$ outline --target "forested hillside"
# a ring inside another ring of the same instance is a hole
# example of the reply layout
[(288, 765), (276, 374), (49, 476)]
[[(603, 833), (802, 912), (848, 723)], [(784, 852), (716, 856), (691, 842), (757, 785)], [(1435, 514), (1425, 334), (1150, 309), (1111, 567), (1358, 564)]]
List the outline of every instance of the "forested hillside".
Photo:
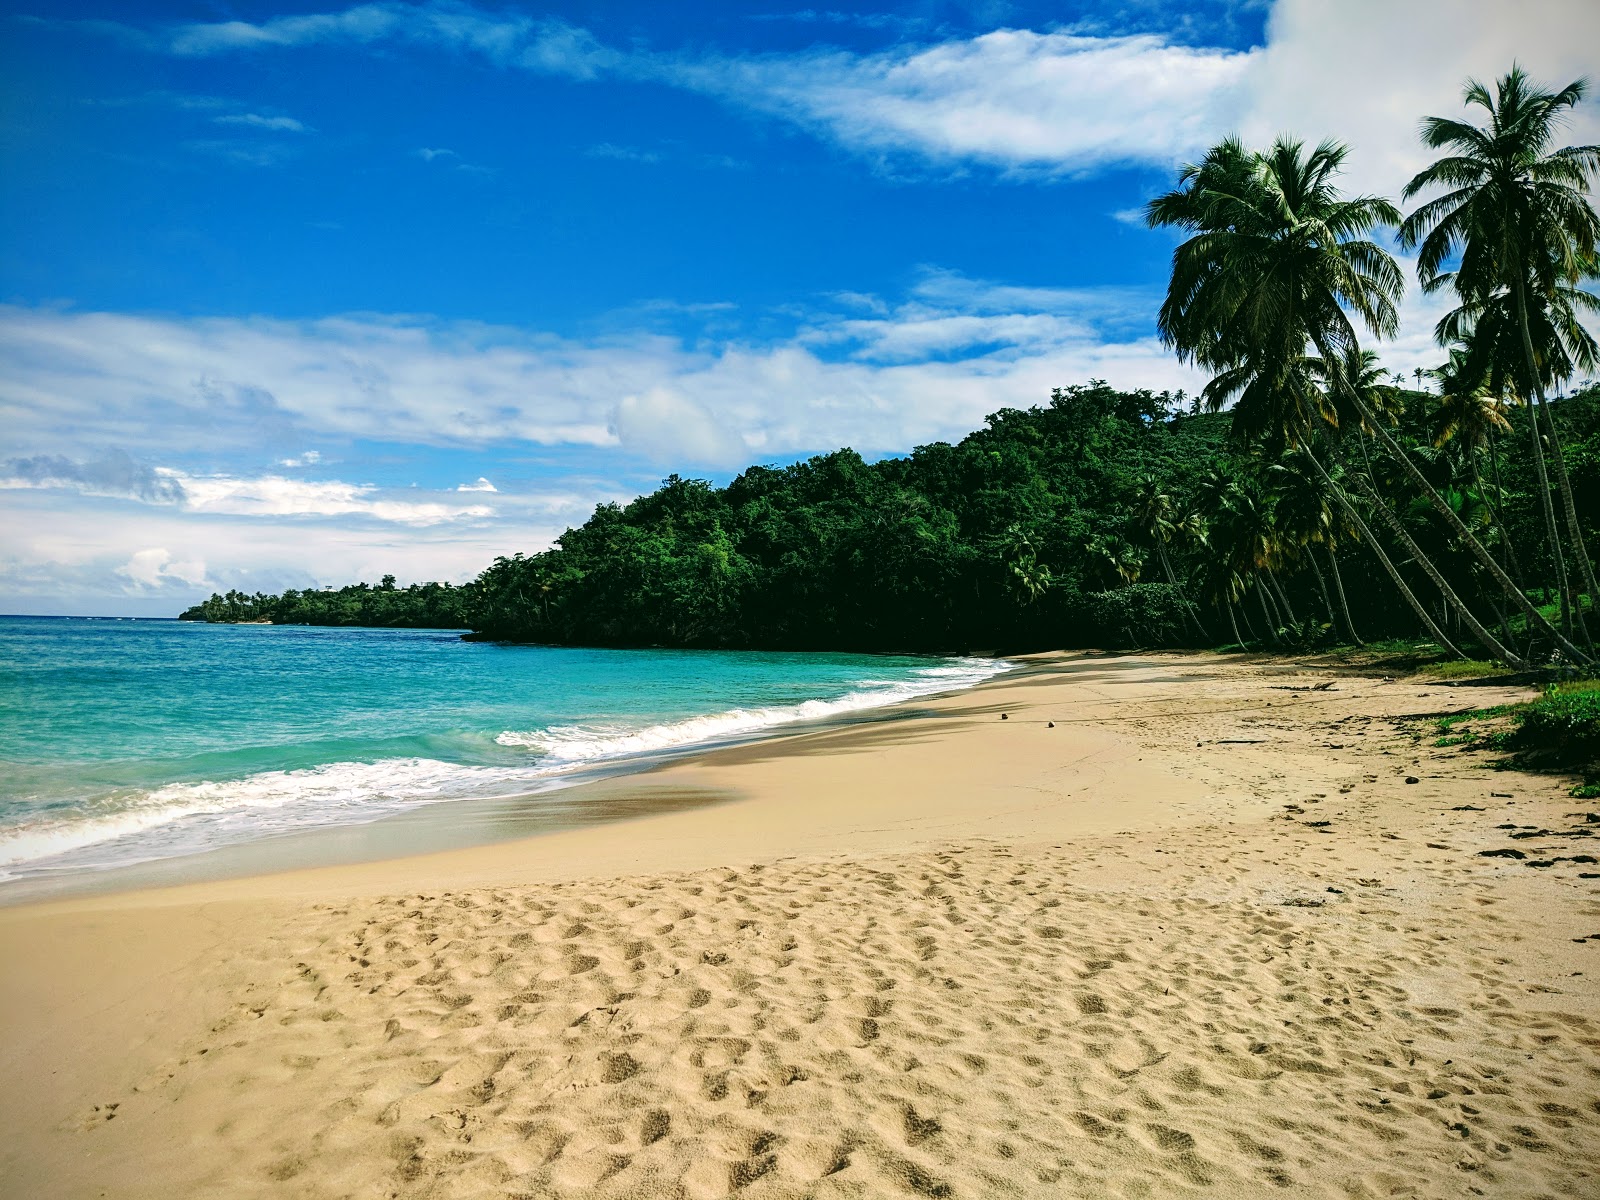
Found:
[(421, 583), (398, 589), (394, 576), (386, 576), (376, 585), (358, 583), (339, 588), (290, 590), (278, 595), (232, 591), (214, 595), (182, 613), (180, 619), (224, 623), (265, 622), (284, 624), (430, 628), (464, 628), (463, 605), (469, 590), (444, 583)]
[[(1041, 408), (1002, 411), (958, 444), (936, 443), (871, 464), (847, 449), (784, 467), (751, 467), (723, 488), (676, 476), (627, 506), (605, 505), (548, 551), (499, 559), (470, 585), (371, 586), (213, 599), (183, 615), (192, 619), (467, 627), (488, 638), (577, 644), (938, 650), (1347, 641), (1339, 581), (1358, 638), (1418, 634), (1422, 627), (1313, 471), (1295, 468), (1299, 455), (1271, 456), (1235, 446), (1228, 413), (1195, 415), (1186, 397), (1090, 385), (1061, 389)], [(1458, 404), (1390, 382), (1379, 387), (1399, 441), (1458, 512), (1534, 584), (1550, 575), (1526, 410), (1504, 410), (1507, 425), (1475, 437), (1461, 430)], [(1336, 481), (1367, 480), (1465, 595), (1493, 603), (1480, 568), (1454, 546), (1443, 522), (1374, 439), (1360, 435), (1325, 463)], [(1600, 536), (1600, 388), (1553, 404), (1586, 534)], [(1383, 542), (1447, 632), (1460, 632), (1424, 573), (1391, 534)]]

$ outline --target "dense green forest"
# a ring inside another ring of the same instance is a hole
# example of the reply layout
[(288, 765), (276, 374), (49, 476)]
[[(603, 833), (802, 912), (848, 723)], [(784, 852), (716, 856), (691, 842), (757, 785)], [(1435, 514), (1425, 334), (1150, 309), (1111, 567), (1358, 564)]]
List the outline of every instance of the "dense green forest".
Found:
[(465, 628), (464, 604), (469, 590), (446, 583), (421, 583), (398, 589), (394, 576), (388, 574), (376, 585), (359, 583), (339, 588), (289, 590), (279, 595), (247, 594), (236, 591), (214, 595), (182, 613), (180, 619), (219, 623), (266, 622), (285, 624), (431, 628)]
[[(554, 643), (891, 650), (1020, 649), (1045, 646), (1310, 645), (1392, 635), (1421, 636), (1451, 655), (1486, 657), (1515, 668), (1552, 662), (1594, 668), (1600, 587), (1588, 548), (1600, 534), (1600, 387), (1561, 392), (1600, 367), (1600, 349), (1586, 327), (1600, 300), (1581, 286), (1600, 276), (1600, 222), (1588, 200), (1600, 147), (1554, 145), (1564, 114), (1584, 98), (1582, 82), (1547, 92), (1514, 68), (1491, 89), (1471, 82), (1464, 96), (1475, 120), (1428, 117), (1422, 141), (1441, 156), (1407, 185), (1408, 215), (1383, 197), (1345, 197), (1337, 187), (1346, 148), (1281, 139), (1263, 151), (1226, 139), (1146, 207), (1147, 223), (1181, 235), (1157, 325), (1164, 343), (1211, 379), (1199, 397), (1115, 390), (1100, 383), (1060, 388), (1043, 407), (998, 412), (966, 439), (871, 463), (846, 449), (786, 467), (752, 466), (723, 488), (676, 476), (628, 506), (606, 505), (544, 552), (498, 559), (469, 586), (432, 593), (365, 587), (267, 597), (215, 597), (185, 617), (388, 624), (465, 624), (477, 637)], [(1440, 365), (1407, 379), (1388, 373), (1371, 345), (1396, 335), (1404, 276), (1378, 231), (1415, 253), (1420, 287), (1453, 303), (1435, 330)]]
[[(785, 467), (751, 467), (723, 488), (678, 476), (627, 506), (605, 505), (546, 552), (499, 559), (471, 584), (394, 586), (393, 579), (334, 590), (217, 596), (184, 614), (189, 619), (470, 628), (497, 639), (586, 644), (932, 650), (1347, 641), (1340, 584), (1357, 637), (1411, 636), (1425, 631), (1312, 473), (1238, 446), (1230, 414), (1195, 414), (1187, 397), (1090, 385), (1061, 389), (1042, 407), (999, 412), (968, 438), (869, 463), (847, 449)], [(1535, 580), (1550, 576), (1526, 410), (1506, 410), (1506, 425), (1477, 442), (1460, 433), (1433, 445), (1454, 418), (1450, 399), (1389, 381), (1383, 389), (1397, 439), (1498, 551), (1517, 545), (1519, 569)], [(1370, 437), (1364, 447), (1329, 465), (1338, 481), (1357, 471), (1404, 513), (1411, 536), (1438, 556), (1458, 586), (1478, 600), (1488, 595), (1472, 562), (1450, 546), (1447, 529)], [(1600, 537), (1600, 387), (1552, 404), (1586, 533)], [(1423, 595), (1430, 580), (1410, 562), (1402, 574)], [(1435, 591), (1430, 608), (1448, 630), (1458, 631)], [(1382, 544), (1403, 558), (1392, 536)]]

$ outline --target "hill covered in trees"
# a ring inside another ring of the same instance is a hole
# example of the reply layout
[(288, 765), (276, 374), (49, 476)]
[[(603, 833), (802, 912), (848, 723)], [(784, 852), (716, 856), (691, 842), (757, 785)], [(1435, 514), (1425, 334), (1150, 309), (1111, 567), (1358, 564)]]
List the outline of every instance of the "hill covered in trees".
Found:
[(358, 583), (338, 588), (291, 590), (278, 594), (229, 592), (215, 595), (183, 612), (179, 619), (223, 623), (268, 622), (278, 624), (431, 628), (465, 628), (463, 605), (469, 590), (446, 583), (421, 583), (398, 589), (393, 575), (387, 575), (377, 584)]
[[(998, 412), (969, 437), (870, 463), (846, 449), (783, 467), (753, 466), (722, 488), (675, 476), (629, 505), (604, 505), (547, 551), (500, 558), (468, 585), (355, 585), (337, 590), (215, 597), (183, 615), (190, 619), (464, 627), (485, 638), (569, 644), (938, 651), (1076, 646), (1299, 644), (1426, 633), (1315, 473), (1238, 443), (1230, 414), (1196, 414), (1182, 395), (1119, 390), (1095, 383), (1056, 390), (1047, 406)], [(1449, 398), (1388, 383), (1376, 388), (1397, 442), (1497, 553), (1515, 559), (1537, 602), (1556, 599), (1536, 586), (1550, 575), (1527, 409), (1503, 409), (1505, 424), (1476, 439), (1458, 432), (1434, 445), (1459, 414)], [(1353, 475), (1374, 489), (1356, 508), (1370, 520), (1379, 501), (1400, 513), (1409, 536), (1435, 556), (1453, 586), (1476, 601), (1493, 599), (1483, 573), (1377, 440), (1366, 436), (1326, 463), (1334, 482), (1354, 492)], [(1586, 533), (1600, 536), (1600, 387), (1552, 404)], [(1392, 532), (1379, 538), (1445, 630), (1460, 632), (1426, 574)]]

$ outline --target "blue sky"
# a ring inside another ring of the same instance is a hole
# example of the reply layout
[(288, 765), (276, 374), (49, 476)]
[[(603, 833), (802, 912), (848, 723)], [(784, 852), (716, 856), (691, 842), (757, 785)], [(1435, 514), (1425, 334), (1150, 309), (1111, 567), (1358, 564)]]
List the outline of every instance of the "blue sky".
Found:
[[(278, 589), (370, 577), (467, 579), (497, 553), (540, 548), (599, 501), (638, 494), (671, 470), (723, 480), (747, 462), (780, 462), (847, 444), (874, 456), (965, 433), (997, 408), (1045, 401), (1051, 387), (1102, 376), (1124, 386), (1193, 387), (1198, 383), (1154, 342), (1152, 320), (1172, 243), (1138, 224), (1137, 208), (1222, 133), (1336, 135), (1354, 143), (1350, 186), (1393, 193), (1422, 160), (1411, 131), (1423, 113), (1455, 111), (1463, 76), (1501, 71), (1514, 55), (1553, 81), (1582, 73), (1600, 36), (1594, 5), (1547, 0), (1512, 12), (1480, 0), (1428, 3), (1025, 4), (986, 0), (850, 6), (442, 3), (9, 3), (0, 9), (0, 460), (0, 610), (168, 614), (215, 588)], [(1432, 363), (1430, 302), (1416, 296), (1387, 359), (1399, 370)], [(1573, 136), (1595, 136), (1587, 110)]]

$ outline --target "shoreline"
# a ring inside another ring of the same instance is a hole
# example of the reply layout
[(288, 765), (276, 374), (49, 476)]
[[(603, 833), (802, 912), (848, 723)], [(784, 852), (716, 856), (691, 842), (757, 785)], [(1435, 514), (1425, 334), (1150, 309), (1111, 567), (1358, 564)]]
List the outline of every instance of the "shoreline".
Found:
[(1154, 1195), (1303, 1196), (1583, 1193), (1600, 1174), (1600, 962), (1600, 892), (1581, 856), (1584, 805), (1553, 778), (1481, 770), (1482, 756), (1435, 748), (1423, 734), (1429, 715), (1523, 694), (1495, 684), (1467, 696), (1436, 681), (1378, 679), (1320, 665), (1216, 656), (1058, 657), (924, 705), (929, 714), (715, 750), (617, 783), (726, 798), (636, 820), (409, 858), (41, 903), (0, 910), (0, 1012), (7, 1077), (33, 1081), (0, 1099), (12, 1144), (0, 1153), (0, 1193), (37, 1196), (638, 1195)]
[[(680, 788), (640, 789), (625, 782), (683, 761), (762, 742), (799, 738), (865, 724), (913, 718), (927, 701), (956, 696), (1026, 669), (1026, 660), (1036, 655), (991, 659), (1000, 665), (994, 674), (964, 686), (931, 690), (859, 707), (839, 707), (820, 716), (792, 717), (751, 729), (714, 734), (701, 740), (618, 754), (530, 778), (528, 790), (501, 795), (427, 801), (363, 821), (316, 826), (111, 866), (34, 869), (0, 882), (0, 909), (66, 898), (210, 882), (310, 868), (349, 866), (535, 837), (726, 799), (714, 793), (692, 794)], [(730, 710), (706, 715), (706, 720), (728, 715)], [(842, 705), (847, 697), (821, 703)], [(271, 622), (229, 622), (256, 626)], [(947, 656), (927, 656), (943, 663)]]

